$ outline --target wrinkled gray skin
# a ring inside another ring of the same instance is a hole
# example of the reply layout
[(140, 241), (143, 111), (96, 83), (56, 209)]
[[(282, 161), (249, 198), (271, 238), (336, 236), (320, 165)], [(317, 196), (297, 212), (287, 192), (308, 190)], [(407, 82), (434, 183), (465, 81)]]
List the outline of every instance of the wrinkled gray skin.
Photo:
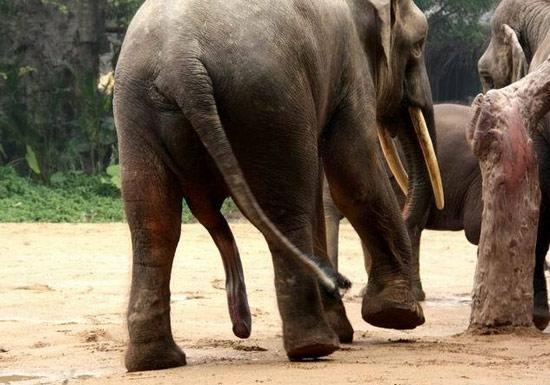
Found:
[[(335, 202), (356, 229), (372, 255), (372, 269), (362, 311), (364, 319), (374, 325), (399, 329), (414, 328), (424, 322), (422, 310), (410, 291), (409, 262), (411, 255), (410, 242), (395, 198), (379, 157), (375, 121), (384, 119), (387, 128), (410, 143), (417, 143), (407, 109), (410, 105), (422, 108), (433, 134), (432, 104), (429, 89), (424, 89), (423, 47), (427, 29), (426, 18), (410, 0), (391, 0), (391, 12), (382, 12), (366, 0), (149, 0), (141, 7), (128, 30), (117, 67), (114, 103), (122, 169), (122, 191), (133, 244), (132, 284), (128, 312), (129, 344), (125, 362), (129, 371), (167, 368), (185, 364), (185, 355), (173, 340), (170, 323), (170, 275), (174, 253), (180, 236), (182, 199), (186, 200), (197, 219), (209, 230), (228, 267), (228, 299), (236, 334), (246, 338), (250, 333), (249, 311), (234, 237), (219, 211), (224, 198), (231, 196), (251, 222), (264, 234), (273, 257), (278, 305), (282, 319), (284, 347), (290, 359), (319, 357), (332, 353), (341, 341), (351, 341), (353, 333), (339, 296), (334, 296), (336, 276), (326, 257), (320, 169), (326, 173)], [(412, 211), (428, 203), (432, 194), (425, 194), (425, 171), (419, 170), (410, 182), (415, 198), (410, 201)], [(407, 156), (415, 164), (423, 162), (419, 146), (409, 146)], [(377, 109), (375, 94), (385, 96), (384, 109)]]
[[(550, 55), (550, 0), (504, 0), (499, 4), (491, 21), (492, 34), (489, 46), (479, 61), (478, 67), (484, 90), (505, 87), (538, 68)], [(540, 329), (548, 325), (549, 314), (546, 281), (544, 277), (544, 261), (550, 244), (550, 113), (538, 124), (538, 129), (533, 134), (533, 139), (538, 160), (541, 194), (542, 192), (536, 252), (536, 262), (534, 282), (535, 298), (535, 323)], [(504, 25), (510, 26), (512, 32), (507, 34)]]
[[(464, 230), (467, 240), (475, 245), (479, 244), (483, 206), (481, 198), (482, 181), (478, 161), (467, 142), (465, 134), (473, 118), (473, 109), (468, 106), (449, 104), (434, 105), (436, 132), (438, 140), (438, 158), (445, 195), (445, 208), (439, 211), (434, 205), (430, 206), (425, 228), (431, 230), (454, 231)], [(545, 330), (550, 320), (548, 306), (546, 282), (544, 271), (545, 258), (550, 242), (548, 217), (540, 220), (538, 233), (534, 282), (535, 305), (533, 315), (533, 321), (539, 330)], [(327, 224), (327, 242), (329, 257), (337, 265), (338, 249), (338, 222), (343, 216), (325, 192), (324, 200)], [(388, 170), (387, 172), (392, 182), (392, 187), (402, 207), (405, 202), (405, 197)], [(420, 231), (417, 238), (411, 239), (414, 257), (419, 256)], [(368, 251), (364, 249), (367, 272), (370, 262)], [(542, 169), (548, 170), (548, 165), (540, 165)], [(541, 174), (541, 180), (550, 176)]]

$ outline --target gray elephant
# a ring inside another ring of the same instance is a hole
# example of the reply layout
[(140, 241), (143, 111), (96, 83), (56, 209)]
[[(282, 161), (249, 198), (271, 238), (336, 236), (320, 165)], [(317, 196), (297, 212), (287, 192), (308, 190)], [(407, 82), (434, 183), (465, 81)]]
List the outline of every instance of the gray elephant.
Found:
[[(467, 238), (476, 245), (479, 237), (480, 214), (482, 207), (477, 200), (481, 193), (480, 182), (472, 182), (463, 175), (455, 179), (446, 176), (475, 171), (476, 159), (446, 159), (449, 154), (443, 148), (448, 143), (453, 144), (449, 149), (456, 153), (455, 147), (461, 149), (457, 155), (471, 156), (463, 135), (464, 129), (469, 123), (465, 107), (456, 107), (442, 106), (436, 122), (439, 152), (446, 203), (444, 211), (438, 212), (432, 207), (426, 207), (424, 222), (420, 222), (416, 229), (409, 226), (413, 250), (412, 269), (411, 275), (415, 297), (419, 300), (426, 298), (420, 281), (418, 252), (421, 232), (424, 228), (447, 230), (456, 230), (465, 229)], [(550, 54), (550, 2), (538, 0), (503, 0), (496, 9), (492, 21), (492, 36), (489, 46), (479, 62), (479, 71), (485, 92), (491, 88), (501, 88), (517, 80), (538, 67)], [(550, 238), (550, 114), (540, 124), (533, 138), (538, 157), (542, 199), (539, 223), (536, 253), (536, 265), (534, 281), (535, 298), (534, 321), (538, 328), (543, 329), (547, 326), (549, 318), (546, 282), (544, 275), (544, 260), (549, 248)], [(341, 217), (325, 187), (325, 201), (329, 257), (337, 264), (337, 244), (338, 222)], [(394, 189), (399, 197), (403, 199), (398, 187), (401, 183), (394, 183)], [(469, 186), (468, 196), (462, 196), (460, 191)], [(464, 182), (464, 186), (454, 186), (453, 182)], [(453, 214), (456, 220), (451, 220)]]
[[(467, 239), (476, 245), (479, 240), (481, 217), (481, 182), (478, 164), (466, 141), (465, 132), (473, 114), (469, 107), (458, 105), (442, 104), (434, 106), (438, 160), (441, 170), (442, 183), (444, 187), (445, 208), (438, 209), (433, 201), (428, 205), (420, 223), (410, 233), (413, 255), (411, 263), (411, 279), (413, 293), (418, 301), (423, 301), (425, 297), (420, 277), (419, 251), (422, 229), (459, 231), (464, 229)], [(339, 222), (344, 217), (333, 201), (325, 180), (324, 193), (325, 220), (326, 222), (328, 255), (334, 266), (338, 268), (338, 244)], [(400, 205), (404, 211), (407, 203), (404, 190), (388, 168), (387, 174)], [(369, 273), (371, 263), (368, 248), (362, 243), (366, 269)], [(399, 146), (398, 153), (402, 154), (402, 150)]]
[[(133, 268), (128, 314), (129, 343), (125, 362), (129, 371), (166, 368), (185, 364), (185, 355), (174, 342), (170, 324), (170, 270), (180, 234), (182, 198), (186, 200), (194, 215), (209, 230), (235, 280), (228, 293), (235, 333), (245, 337), (250, 333), (249, 315), (235, 241), (219, 209), (224, 199), (231, 195), (245, 216), (264, 234), (273, 258), (277, 299), (283, 325), (283, 345), (290, 359), (322, 357), (338, 349), (339, 341), (351, 341), (353, 333), (338, 294), (338, 286), (344, 286), (326, 256), (321, 177), (324, 168), (337, 206), (345, 213), (371, 252), (373, 264), (362, 311), (363, 318), (372, 325), (400, 329), (414, 328), (424, 322), (422, 310), (410, 291), (409, 264), (411, 249), (407, 231), (378, 154), (376, 121), (381, 121), (380, 136), (398, 135), (411, 146), (404, 152), (413, 164), (424, 164), (424, 152), (432, 169), (438, 169), (429, 136), (433, 133), (433, 108), (422, 54), (428, 26), (424, 15), (411, 0), (278, 0), (147, 0), (137, 13), (128, 30), (117, 67), (114, 105), (122, 168), (122, 192), (133, 245)], [(425, 169), (411, 175), (411, 211), (422, 209), (432, 197)], [(383, 95), (383, 108), (377, 108), (375, 95)]]
[[(441, 211), (432, 205), (428, 212), (424, 229), (448, 231), (457, 231), (464, 230), (467, 240), (475, 245), (479, 244), (483, 206), (481, 197), (482, 181), (478, 161), (467, 142), (465, 133), (472, 120), (474, 111), (471, 107), (453, 104), (434, 105), (436, 131), (438, 142), (438, 161), (440, 166), (445, 198), (445, 208)], [(550, 320), (546, 283), (544, 272), (545, 257), (550, 243), (548, 224), (548, 220), (541, 220), (539, 224), (534, 281), (534, 290), (535, 298), (533, 320), (538, 329), (545, 330)], [(328, 252), (331, 260), (337, 267), (338, 243), (338, 222), (343, 217), (325, 191), (324, 202), (326, 211)], [(394, 191), (401, 205), (405, 204), (405, 198), (398, 184), (388, 171)], [(418, 237), (411, 239), (413, 257), (418, 258), (421, 232), (418, 232)], [(370, 267), (370, 258), (368, 252), (364, 247), (365, 260), (367, 272)], [(413, 279), (418, 276), (418, 282), (414, 289), (418, 289), (420, 279), (418, 269), (412, 273)], [(418, 291), (414, 292), (418, 300)], [(418, 262), (411, 264), (418, 267)]]

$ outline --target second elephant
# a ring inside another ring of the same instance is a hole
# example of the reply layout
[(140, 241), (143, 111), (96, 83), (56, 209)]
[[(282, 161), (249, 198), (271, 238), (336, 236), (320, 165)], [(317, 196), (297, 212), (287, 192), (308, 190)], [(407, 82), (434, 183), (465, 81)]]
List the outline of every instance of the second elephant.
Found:
[[(433, 204), (427, 211), (425, 225), (411, 240), (413, 248), (412, 275), (414, 293), (421, 301), (424, 297), (419, 272), (419, 250), (422, 229), (456, 231), (464, 230), (467, 240), (476, 246), (479, 241), (481, 225), (481, 217), (483, 206), (481, 199), (482, 180), (477, 160), (466, 141), (465, 132), (473, 116), (473, 109), (467, 106), (448, 104), (434, 105), (435, 120), (438, 143), (438, 157), (444, 189), (446, 206), (443, 210), (437, 210)], [(536, 262), (534, 280), (535, 303), (533, 317), (535, 325), (541, 330), (545, 329), (550, 320), (544, 264), (550, 241), (550, 224), (547, 215), (541, 215), (539, 226), (536, 251)], [(338, 224), (342, 216), (331, 201), (330, 193), (325, 188), (324, 197), (329, 256), (336, 267), (338, 263)], [(405, 197), (391, 175), (388, 171), (395, 192), (401, 205), (405, 203)], [(540, 177), (542, 181), (550, 176), (545, 173), (544, 154), (539, 154)], [(363, 245), (367, 268), (369, 263), (368, 252)], [(545, 210), (547, 205), (543, 202), (541, 210)]]

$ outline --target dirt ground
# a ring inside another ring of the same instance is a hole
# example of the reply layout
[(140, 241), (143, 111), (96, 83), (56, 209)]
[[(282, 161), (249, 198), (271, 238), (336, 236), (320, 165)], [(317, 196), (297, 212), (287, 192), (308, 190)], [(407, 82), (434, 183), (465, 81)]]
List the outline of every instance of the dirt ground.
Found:
[(266, 245), (258, 232), (247, 224), (232, 224), (242, 255), (253, 319), (253, 333), (250, 339), (242, 341), (233, 336), (226, 307), (222, 263), (213, 243), (204, 229), (198, 225), (184, 225), (176, 258), (172, 280), (172, 322), (175, 339), (187, 354), (188, 366), (164, 371), (126, 374), (123, 364), (126, 335), (124, 317), (129, 285), (130, 250), (128, 229), (125, 224), (94, 225), (0, 224), (0, 384), (202, 384), (346, 384), (350, 383), (377, 384), (550, 384), (550, 343), (548, 334), (515, 336), (472, 336), (460, 335), (468, 326), (470, 295), (475, 265), (476, 248), (467, 243), (462, 233), (425, 232), (422, 250), (422, 272), (427, 298), (423, 306), (427, 323), (408, 333), (375, 328), (362, 321), (360, 313), (361, 300), (358, 294), (366, 280), (359, 241), (349, 225), (344, 225), (341, 234), (341, 271), (355, 283), (345, 299), (348, 314), (355, 329), (355, 341), (326, 359), (314, 362), (292, 363), (287, 360), (280, 337), (281, 329), (274, 293), (272, 266)]

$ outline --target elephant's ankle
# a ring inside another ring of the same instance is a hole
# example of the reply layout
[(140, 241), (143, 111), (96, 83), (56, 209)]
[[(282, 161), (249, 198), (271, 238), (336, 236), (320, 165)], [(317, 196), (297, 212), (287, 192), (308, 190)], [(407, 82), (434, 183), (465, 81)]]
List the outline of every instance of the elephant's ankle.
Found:
[(341, 298), (338, 298), (325, 292), (321, 288), (321, 294), (324, 312), (324, 313), (329, 325), (338, 336), (340, 343), (351, 343), (353, 339), (354, 330), (348, 318), (347, 317), (345, 308)]
[(329, 355), (339, 349), (339, 340), (337, 335), (323, 319), (322, 321), (312, 325), (308, 323), (301, 326), (295, 325), (292, 326), (284, 325), (283, 330), (283, 337), (284, 347), (290, 360), (300, 360), (317, 358)]
[(156, 370), (171, 368), (186, 365), (186, 357), (184, 353), (175, 343), (171, 337), (165, 339), (153, 341), (137, 343), (130, 342), (127, 349), (125, 357), (125, 366), (129, 372), (139, 371)]

